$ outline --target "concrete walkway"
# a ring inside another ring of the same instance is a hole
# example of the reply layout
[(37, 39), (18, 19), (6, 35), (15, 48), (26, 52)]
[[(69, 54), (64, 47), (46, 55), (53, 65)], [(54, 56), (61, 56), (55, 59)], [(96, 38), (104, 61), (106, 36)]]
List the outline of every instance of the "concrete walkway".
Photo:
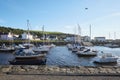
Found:
[(57, 75), (59, 76), (49, 75), (0, 75), (0, 80), (120, 80), (120, 77), (118, 76), (61, 76)]

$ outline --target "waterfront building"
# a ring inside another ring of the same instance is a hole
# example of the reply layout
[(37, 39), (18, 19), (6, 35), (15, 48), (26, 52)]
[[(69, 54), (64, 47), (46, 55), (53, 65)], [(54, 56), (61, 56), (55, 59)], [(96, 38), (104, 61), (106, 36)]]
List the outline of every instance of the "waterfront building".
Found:
[(89, 36), (83, 36), (82, 39), (82, 41), (86, 42), (90, 42), (91, 40)]
[(76, 37), (65, 37), (67, 38), (63, 40), (68, 41), (74, 42), (76, 39), (76, 42), (84, 41), (85, 42), (90, 42), (91, 40), (89, 36), (78, 36), (80, 37), (76, 36), (78, 37), (74, 36)]
[(33, 35), (29, 34), (28, 35), (25, 31), (22, 35), (22, 39), (27, 40), (27, 39), (32, 40), (33, 40)]
[(13, 40), (13, 34), (11, 32), (7, 33), (2, 32), (1, 34), (0, 32), (0, 39), (3, 40)]
[(74, 42), (75, 41), (75, 37), (71, 36), (73, 37), (67, 37), (63, 40), (65, 41), (67, 41)]
[(106, 38), (104, 37), (95, 37), (94, 40), (100, 42), (105, 42), (106, 40)]
[(58, 37), (56, 36), (54, 36), (50, 35), (52, 36), (47, 36), (46, 39), (49, 40), (58, 40)]

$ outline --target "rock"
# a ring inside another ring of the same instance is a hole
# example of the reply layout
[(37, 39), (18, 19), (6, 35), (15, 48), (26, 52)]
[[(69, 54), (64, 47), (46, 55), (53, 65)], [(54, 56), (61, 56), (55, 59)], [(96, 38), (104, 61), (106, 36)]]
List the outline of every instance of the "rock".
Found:
[(38, 68), (38, 66), (28, 65), (23, 65), (25, 66), (21, 66), (21, 68), (27, 71), (33, 70), (37, 70)]
[(73, 71), (71, 71), (68, 67), (66, 71), (68, 72), (66, 73), (73, 73)]
[(111, 68), (106, 68), (106, 71), (109, 73), (116, 73), (116, 71), (115, 71)]
[(38, 66), (29, 66), (30, 69), (34, 69), (37, 70), (38, 68)]
[(83, 71), (84, 71), (88, 68), (83, 67), (78, 68)]
[(12, 71), (12, 67), (14, 66), (10, 65), (8, 66), (7, 64), (6, 66), (2, 66), (1, 71), (4, 72), (8, 72)]
[(47, 68), (48, 71), (53, 71), (55, 70), (51, 67)]
[(67, 72), (66, 68), (60, 68), (60, 72), (64, 72), (62, 73), (66, 72), (65, 73)]
[(22, 67), (18, 65), (14, 65), (16, 66), (12, 67), (12, 72), (19, 72), (23, 71)]
[(27, 70), (23, 69), (20, 69), (20, 72), (25, 72)]
[(46, 71), (45, 68), (46, 70), (46, 66), (38, 66), (38, 70), (42, 72)]
[(59, 72), (60, 70), (60, 68), (58, 67), (54, 67), (54, 69), (53, 67), (54, 71)]
[(118, 73), (120, 73), (120, 71), (115, 71)]
[(95, 69), (93, 68), (88, 68), (89, 71), (95, 71)]
[(10, 72), (11, 68), (2, 68), (2, 71), (3, 73)]
[(88, 68), (88, 69), (91, 74), (98, 73), (99, 73), (98, 69), (96, 68)]
[(117, 68), (116, 71), (120, 71), (120, 68)]
[(99, 67), (98, 66), (98, 70), (99, 72), (97, 73), (108, 73), (106, 69), (107, 68)]
[(81, 74), (85, 73), (85, 71), (79, 70), (78, 69), (78, 73)]
[(53, 66), (49, 66), (51, 67), (45, 67), (45, 71), (51, 73), (55, 72), (59, 72), (60, 71), (59, 67)]

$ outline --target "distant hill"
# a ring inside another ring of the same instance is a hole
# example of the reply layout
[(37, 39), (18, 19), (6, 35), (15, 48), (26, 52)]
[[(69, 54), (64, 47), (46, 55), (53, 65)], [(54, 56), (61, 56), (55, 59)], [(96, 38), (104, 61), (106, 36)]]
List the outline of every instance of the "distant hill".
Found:
[(0, 26), (0, 32), (4, 32), (7, 33), (7, 32), (11, 32), (15, 34), (20, 34), (24, 32), (24, 30), (20, 29), (15, 29), (10, 27)]

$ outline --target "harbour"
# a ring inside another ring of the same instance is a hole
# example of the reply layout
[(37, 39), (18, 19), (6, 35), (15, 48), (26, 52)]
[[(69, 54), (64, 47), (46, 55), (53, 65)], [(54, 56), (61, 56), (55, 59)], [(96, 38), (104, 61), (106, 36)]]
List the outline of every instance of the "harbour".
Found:
[[(49, 52), (47, 53), (45, 59), (46, 57), (46, 61), (45, 65), (50, 66), (120, 66), (120, 61), (119, 57), (120, 59), (120, 53), (119, 55), (120, 51), (120, 48), (110, 48), (101, 46), (97, 46), (87, 47), (93, 49), (94, 49), (98, 51), (98, 55), (93, 57), (80, 57), (78, 56), (74, 53), (69, 50), (68, 49), (66, 46), (58, 46), (51, 48)], [(97, 58), (97, 56), (101, 56), (103, 53), (100, 52), (102, 51), (106, 53), (113, 53), (111, 54), (118, 57), (117, 63), (116, 64), (112, 63), (114, 64), (97, 64), (93, 63), (93, 60)], [(13, 53), (5, 52), (0, 52), (0, 65), (11, 65), (9, 62), (9, 61), (14, 59), (15, 57)], [(42, 64), (37, 64), (40, 65)]]
[(120, 22), (119, 24), (120, 18), (120, 0), (97, 0), (99, 1), (91, 0), (0, 0), (0, 8), (1, 12), (0, 19), (0, 80), (39, 80), (97, 80), (120, 80)]

